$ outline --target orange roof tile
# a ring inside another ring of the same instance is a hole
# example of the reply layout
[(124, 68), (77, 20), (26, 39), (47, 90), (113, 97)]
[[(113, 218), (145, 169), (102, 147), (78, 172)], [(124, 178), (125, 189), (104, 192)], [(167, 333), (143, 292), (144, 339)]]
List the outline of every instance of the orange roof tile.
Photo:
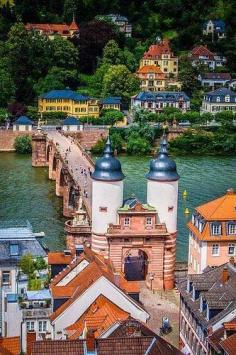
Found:
[(196, 57), (203, 56), (207, 56), (211, 59), (215, 58), (214, 57), (214, 54), (206, 47), (208, 46), (199, 45), (201, 46), (198, 46), (192, 49), (191, 54), (192, 56)]
[(49, 252), (48, 255), (48, 263), (49, 265), (60, 264), (67, 265), (72, 261), (73, 257), (72, 255), (66, 255), (62, 252)]
[(81, 336), (81, 335), (86, 324), (87, 329), (92, 328), (95, 332), (94, 334), (96, 338), (100, 336), (103, 332), (110, 328), (111, 326), (119, 321), (123, 321), (129, 318), (129, 313), (124, 311), (101, 294), (86, 311), (79, 319), (78, 321), (66, 328), (66, 331), (69, 336), (69, 339), (72, 340), (76, 339)]
[[(102, 256), (95, 253), (90, 249), (85, 247), (83, 254), (79, 258), (75, 259), (60, 273), (52, 279), (50, 287), (52, 292), (53, 296), (58, 297), (62, 297), (66, 295), (70, 295), (67, 301), (60, 306), (51, 316), (51, 320), (53, 321), (87, 289), (96, 281), (103, 276), (107, 278), (108, 280), (127, 293), (138, 293), (140, 290), (139, 283), (134, 281), (131, 282), (126, 280), (122, 274), (115, 274), (113, 269), (113, 265), (109, 259), (106, 259)], [(78, 274), (64, 286), (56, 286), (60, 281), (83, 260), (88, 260), (90, 263)], [(64, 293), (63, 288), (66, 288)]]
[(19, 355), (20, 351), (20, 337), (7, 337), (5, 338), (0, 338), (0, 354), (15, 355)]
[(164, 76), (164, 74), (160, 68), (159, 66), (151, 65), (145, 65), (147, 66), (142, 66), (142, 67), (138, 69), (137, 73), (142, 73), (146, 74), (151, 72), (152, 73), (163, 74)]
[(208, 221), (225, 220), (236, 220), (236, 193), (231, 189), (229, 189), (225, 195), (221, 197), (202, 205), (196, 208), (196, 211), (201, 215)]
[(33, 29), (37, 30), (42, 31), (45, 33), (51, 34), (50, 33), (69, 34), (69, 30), (77, 30), (79, 29), (78, 26), (75, 21), (71, 21), (73, 22), (69, 25), (65, 24), (51, 24), (27, 23), (24, 27), (28, 30), (33, 30)]
[(236, 352), (236, 333), (232, 335), (225, 339), (220, 342), (220, 345), (223, 349), (228, 355), (234, 355)]
[(70, 30), (78, 30), (79, 28), (76, 22), (73, 20), (69, 27)]
[(166, 39), (164, 40), (158, 44), (151, 45), (148, 50), (149, 51), (145, 52), (143, 58), (146, 59), (151, 58), (156, 59), (160, 58), (163, 54), (171, 54), (169, 55), (173, 56), (173, 54), (171, 50), (169, 40)]

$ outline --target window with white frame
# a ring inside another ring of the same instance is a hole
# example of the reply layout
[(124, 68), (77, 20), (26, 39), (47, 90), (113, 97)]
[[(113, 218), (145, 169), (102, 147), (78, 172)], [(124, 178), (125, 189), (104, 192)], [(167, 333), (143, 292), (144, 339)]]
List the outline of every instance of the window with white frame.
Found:
[(2, 271), (2, 285), (9, 285), (10, 283), (10, 271)]
[(39, 321), (39, 332), (46, 332), (47, 330), (47, 321)]
[(230, 96), (228, 95), (226, 96), (225, 97), (225, 102), (230, 102)]
[(124, 222), (125, 227), (126, 226), (130, 226), (130, 218), (129, 217), (125, 217)]
[(217, 97), (216, 100), (216, 102), (220, 102), (220, 97)]
[(152, 218), (151, 217), (147, 217), (146, 220), (146, 225), (152, 225)]
[(26, 330), (29, 331), (34, 331), (34, 321), (27, 321), (26, 324)]
[(235, 233), (236, 235), (236, 224), (229, 223), (228, 226), (228, 234), (234, 235)]
[(217, 256), (219, 255), (219, 244), (213, 244), (212, 247), (212, 255)]
[(212, 235), (220, 235), (221, 233), (221, 224), (219, 223), (213, 223), (211, 226)]
[(229, 245), (228, 243), (228, 255), (235, 255), (235, 244), (234, 243), (230, 243)]

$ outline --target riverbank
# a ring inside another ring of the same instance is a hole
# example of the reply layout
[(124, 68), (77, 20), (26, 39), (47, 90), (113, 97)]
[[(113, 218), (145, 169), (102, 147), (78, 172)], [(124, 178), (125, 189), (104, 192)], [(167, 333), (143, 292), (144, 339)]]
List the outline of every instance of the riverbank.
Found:
[(0, 130), (0, 152), (13, 152), (15, 151), (14, 144), (16, 137), (21, 136), (27, 135), (31, 135), (34, 133), (32, 132), (23, 132), (8, 130)]

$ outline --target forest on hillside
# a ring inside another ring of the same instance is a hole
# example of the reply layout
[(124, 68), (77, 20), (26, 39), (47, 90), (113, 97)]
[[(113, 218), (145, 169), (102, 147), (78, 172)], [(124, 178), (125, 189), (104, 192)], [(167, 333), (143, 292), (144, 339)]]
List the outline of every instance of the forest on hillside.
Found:
[[(194, 1), (188, 0), (137, 0), (133, 1), (121, 0), (33, 0), (23, 0), (7, 1), (1, 0), (0, 5), (0, 107), (5, 107), (13, 101), (32, 105), (36, 103), (37, 96), (47, 90), (69, 87), (95, 96), (112, 94), (121, 96), (127, 103), (130, 96), (138, 90), (138, 83), (131, 74), (137, 69), (140, 58), (151, 43), (155, 42), (157, 37), (169, 37), (174, 52), (180, 56), (184, 56), (195, 44), (207, 44), (211, 50), (224, 54), (227, 59), (227, 70), (232, 73), (236, 73), (236, 9), (234, 0), (198, 0)], [(80, 38), (69, 41), (58, 38), (52, 41), (36, 33), (27, 32), (24, 27), (27, 22), (36, 23), (71, 23), (74, 14), (80, 29)], [(225, 40), (213, 42), (202, 37), (202, 25), (205, 19), (223, 19), (226, 24), (227, 36)], [(98, 15), (105, 15), (110, 13), (117, 13), (127, 16), (133, 28), (132, 38), (125, 38), (112, 23), (98, 20)], [(187, 93), (191, 95), (197, 84), (195, 79), (196, 75), (186, 62), (180, 62), (180, 75)], [(116, 80), (116, 89), (112, 91), (113, 85)]]

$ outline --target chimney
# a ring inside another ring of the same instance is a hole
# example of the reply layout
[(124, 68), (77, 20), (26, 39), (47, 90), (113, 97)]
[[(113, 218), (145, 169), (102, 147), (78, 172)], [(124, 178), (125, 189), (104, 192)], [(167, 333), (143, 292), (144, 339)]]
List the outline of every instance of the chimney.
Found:
[(225, 266), (222, 273), (222, 283), (226, 283), (228, 281), (229, 277), (229, 272), (227, 266)]
[(95, 352), (95, 348), (96, 346), (95, 341), (94, 330), (92, 329), (88, 329), (86, 337), (86, 344), (87, 352)]
[(229, 263), (233, 266), (235, 266), (235, 261), (234, 257), (230, 257), (229, 259)]

